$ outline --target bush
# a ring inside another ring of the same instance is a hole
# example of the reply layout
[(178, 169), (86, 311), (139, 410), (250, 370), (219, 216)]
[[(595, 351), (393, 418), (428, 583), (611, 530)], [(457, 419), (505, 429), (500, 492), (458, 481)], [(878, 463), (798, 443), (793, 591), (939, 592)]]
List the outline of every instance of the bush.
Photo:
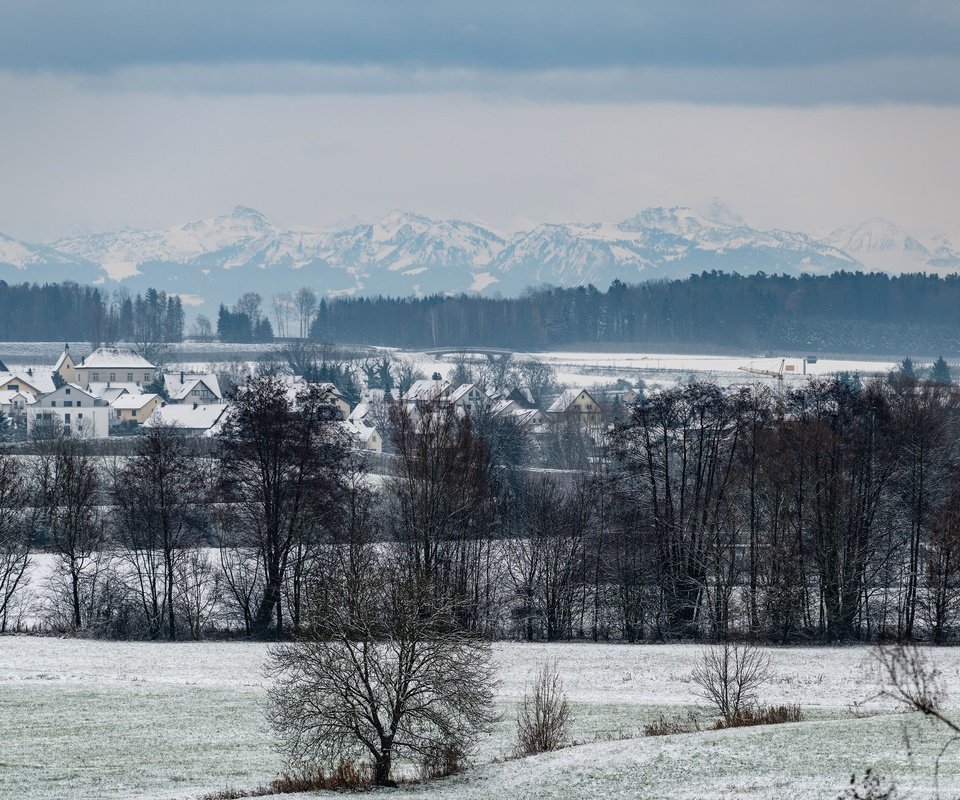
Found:
[(697, 732), (701, 730), (699, 719), (693, 712), (688, 712), (686, 717), (673, 720), (668, 718), (661, 714), (656, 720), (644, 726), (643, 730), (644, 736), (662, 736)]
[(858, 781), (856, 775), (851, 775), (850, 784), (842, 794), (838, 796), (837, 800), (895, 800), (897, 793), (894, 783), (885, 784), (884, 780), (868, 769), (862, 779)]
[(563, 744), (567, 737), (571, 720), (570, 709), (556, 665), (545, 664), (539, 668), (532, 689), (523, 699), (517, 722), (518, 734), (517, 755), (524, 756), (555, 750)]
[(461, 772), (467, 767), (467, 755), (461, 742), (455, 739), (435, 744), (422, 755), (420, 762), (420, 771), (421, 779), (425, 781), (450, 776)]
[(799, 705), (786, 706), (782, 705), (742, 709), (737, 715), (722, 718), (715, 723), (715, 730), (728, 728), (790, 723), (802, 721), (802, 713)]

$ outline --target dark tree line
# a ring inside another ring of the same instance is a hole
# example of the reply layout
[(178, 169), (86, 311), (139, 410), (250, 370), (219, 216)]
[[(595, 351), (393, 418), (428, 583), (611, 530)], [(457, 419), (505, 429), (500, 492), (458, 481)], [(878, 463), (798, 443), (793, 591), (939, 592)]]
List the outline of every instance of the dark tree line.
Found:
[[(83, 442), (49, 433), (38, 439), (28, 470), (17, 469), (17, 455), (0, 455), (0, 612), (12, 621), (32, 548), (45, 548), (55, 561), (50, 625), (127, 636), (178, 638), (227, 629), (271, 638), (315, 629), (327, 602), (342, 602), (343, 570), (372, 555), (447, 611), (457, 627), (480, 635), (553, 640), (575, 638), (641, 640), (738, 636), (780, 641), (841, 641), (887, 637), (953, 640), (960, 628), (960, 389), (898, 372), (866, 384), (843, 378), (814, 382), (782, 394), (761, 387), (726, 389), (703, 383), (651, 392), (624, 410), (612, 427), (572, 418), (539, 435), (509, 421), (435, 402), (389, 406), (385, 427), (393, 454), (377, 461), (380, 475), (373, 478), (343, 437), (336, 413), (316, 386), (292, 395), (281, 378), (253, 377), (236, 389), (233, 413), (212, 450), (174, 430), (152, 429), (129, 458), (95, 458)], [(546, 438), (580, 454), (575, 469), (545, 469), (532, 466)]]
[(617, 280), (604, 292), (592, 286), (571, 288), (541, 287), (514, 298), (436, 295), (422, 298), (346, 297), (321, 301), (311, 331), (319, 340), (415, 347), (481, 345), (534, 350), (578, 344), (626, 344), (694, 348), (769, 349), (890, 354), (907, 351), (930, 355), (960, 352), (960, 276), (896, 275), (839, 272), (829, 276), (742, 275), (707, 272), (683, 280), (651, 281), (630, 286)]
[(183, 341), (184, 314), (180, 297), (152, 289), (132, 297), (126, 291), (105, 292), (98, 287), (84, 286), (69, 282), (48, 284), (9, 284), (0, 280), (0, 341), (86, 341), (97, 344), (123, 341), (139, 343), (167, 343)]

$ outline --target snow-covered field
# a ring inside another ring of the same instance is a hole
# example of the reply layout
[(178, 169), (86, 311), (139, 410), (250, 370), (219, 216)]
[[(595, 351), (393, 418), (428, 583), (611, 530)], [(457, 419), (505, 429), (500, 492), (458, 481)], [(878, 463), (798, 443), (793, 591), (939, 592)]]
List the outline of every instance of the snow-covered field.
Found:
[[(859, 373), (865, 376), (887, 373), (897, 365), (893, 362), (852, 359), (818, 359), (817, 363), (804, 365), (804, 359), (795, 357), (777, 357), (722, 356), (618, 352), (546, 351), (527, 354), (515, 354), (514, 359), (532, 357), (550, 365), (556, 372), (558, 381), (563, 384), (587, 387), (597, 384), (610, 383), (622, 378), (632, 381), (641, 379), (650, 386), (672, 386), (679, 382), (687, 382), (692, 377), (725, 385), (750, 385), (756, 383), (775, 383), (775, 377), (741, 369), (777, 372), (783, 360), (785, 383), (790, 386), (798, 386), (810, 376), (825, 376), (843, 372)], [(461, 356), (457, 354), (437, 356), (409, 351), (394, 351), (398, 356), (412, 360), (426, 376), (436, 372), (446, 377)], [(482, 360), (483, 355), (471, 356)]]
[[(508, 800), (515, 798), (835, 798), (853, 773), (869, 768), (897, 778), (916, 798), (932, 795), (933, 760), (947, 738), (941, 729), (871, 698), (877, 685), (867, 648), (771, 649), (777, 679), (762, 693), (763, 702), (801, 703), (807, 720), (797, 724), (652, 738), (640, 737), (640, 728), (660, 713), (680, 716), (698, 705), (690, 674), (701, 648), (693, 645), (500, 644), (495, 649), (501, 682), (498, 699), (505, 718), (479, 746), (472, 771), (428, 786), (408, 786), (398, 792), (408, 798)], [(227, 787), (249, 788), (273, 778), (282, 767), (262, 720), (264, 644), (230, 642), (167, 644), (107, 642), (17, 636), (0, 638), (0, 798), (188, 798)], [(525, 760), (507, 760), (513, 743), (515, 706), (538, 662), (555, 660), (575, 709), (574, 738), (589, 743)], [(954, 701), (960, 698), (960, 649), (933, 651)], [(940, 771), (944, 797), (960, 790), (960, 754), (949, 750)]]

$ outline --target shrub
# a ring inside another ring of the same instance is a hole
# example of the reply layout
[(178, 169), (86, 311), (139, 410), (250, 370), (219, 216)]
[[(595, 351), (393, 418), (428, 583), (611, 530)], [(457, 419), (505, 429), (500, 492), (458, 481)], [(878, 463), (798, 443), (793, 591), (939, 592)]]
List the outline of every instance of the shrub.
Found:
[(450, 776), (463, 771), (467, 765), (467, 755), (461, 742), (455, 739), (435, 744), (421, 756), (420, 765), (421, 780), (430, 780)]
[(850, 785), (842, 794), (838, 796), (837, 800), (895, 800), (897, 795), (896, 788), (893, 783), (886, 784), (883, 779), (868, 769), (862, 779), (858, 781), (855, 774), (851, 776)]
[(802, 720), (800, 705), (782, 706), (773, 706), (742, 709), (738, 714), (722, 718), (715, 723), (715, 730), (728, 728), (789, 723), (790, 722), (798, 722)]
[(643, 730), (644, 736), (662, 736), (697, 732), (701, 730), (699, 720), (693, 712), (688, 712), (687, 717), (676, 719), (669, 719), (662, 714), (654, 721), (644, 726)]
[(524, 697), (517, 720), (518, 736), (517, 752), (520, 757), (554, 750), (561, 746), (567, 737), (571, 720), (570, 709), (556, 665), (545, 664), (538, 669), (531, 692)]

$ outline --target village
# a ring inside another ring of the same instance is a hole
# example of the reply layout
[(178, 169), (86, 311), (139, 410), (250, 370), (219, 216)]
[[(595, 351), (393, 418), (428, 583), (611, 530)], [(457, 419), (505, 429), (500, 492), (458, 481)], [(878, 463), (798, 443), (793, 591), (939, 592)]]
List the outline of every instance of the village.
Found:
[[(135, 436), (157, 426), (172, 427), (195, 437), (216, 437), (231, 412), (231, 400), (215, 370), (164, 369), (130, 348), (100, 346), (87, 355), (75, 356), (68, 343), (51, 367), (35, 366), (10, 369), (0, 360), (0, 435), (7, 442), (27, 441), (53, 425), (58, 433), (85, 440)], [(611, 423), (611, 404), (618, 408), (634, 402), (640, 394), (629, 385), (605, 392), (601, 401), (583, 387), (565, 388), (551, 384), (547, 393), (534, 393), (524, 385), (499, 387), (448, 379), (435, 371), (430, 378), (415, 379), (392, 389), (362, 384), (358, 401), (352, 404), (333, 382), (309, 381), (301, 375), (285, 373), (276, 376), (285, 383), (290, 400), (307, 385), (319, 386), (325, 399), (336, 409), (342, 428), (358, 449), (381, 454), (388, 436), (388, 405), (399, 402), (411, 415), (428, 405), (454, 408), (458, 414), (509, 422), (536, 444), (576, 430), (597, 446)]]

